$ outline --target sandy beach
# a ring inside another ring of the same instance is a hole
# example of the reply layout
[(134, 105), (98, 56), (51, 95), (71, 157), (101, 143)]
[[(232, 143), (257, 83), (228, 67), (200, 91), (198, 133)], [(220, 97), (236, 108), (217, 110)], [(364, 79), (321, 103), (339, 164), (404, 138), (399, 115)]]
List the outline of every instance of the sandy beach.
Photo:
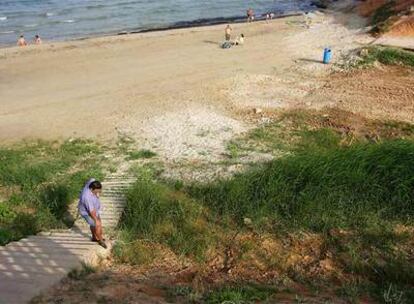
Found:
[[(249, 24), (232, 24), (234, 38), (243, 33), (246, 37), (246, 44), (222, 50), (218, 44), (224, 40), (224, 25), (173, 30), (169, 31), (98, 38), (47, 44), (36, 47), (0, 49), (0, 139), (3, 144), (26, 139), (62, 139), (74, 137), (94, 138), (103, 141), (112, 141), (120, 135), (127, 135), (137, 140), (140, 146), (154, 149), (168, 159), (187, 156), (196, 158), (201, 154), (219, 154), (222, 149), (220, 143), (252, 127), (239, 113), (256, 109), (276, 109), (302, 106), (318, 108), (318, 100), (315, 95), (326, 83), (326, 78), (335, 66), (320, 64), (324, 47), (331, 47), (334, 53), (333, 62), (337, 63), (351, 50), (373, 40), (364, 33), (363, 20), (355, 15), (338, 11), (314, 12), (310, 17), (296, 16)], [(322, 100), (320, 105), (326, 105), (326, 100)]]

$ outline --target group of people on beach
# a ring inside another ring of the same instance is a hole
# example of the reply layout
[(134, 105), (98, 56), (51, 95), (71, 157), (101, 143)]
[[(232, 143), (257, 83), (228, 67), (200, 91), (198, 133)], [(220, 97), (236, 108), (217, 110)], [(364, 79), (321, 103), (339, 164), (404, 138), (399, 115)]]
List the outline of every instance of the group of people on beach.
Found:
[[(225, 28), (225, 42), (221, 44), (222, 48), (229, 48), (234, 45), (243, 45), (245, 41), (245, 37), (243, 33), (238, 36), (233, 42), (232, 39), (232, 32), (233, 30), (229, 23)], [(249, 23), (254, 21), (255, 19), (255, 14), (253, 9), (249, 8), (246, 13), (247, 17), (247, 22)], [(275, 17), (275, 15), (273, 12), (269, 12), (262, 16), (264, 16), (267, 22)]]
[[(20, 35), (20, 36), (17, 42), (17, 46), (22, 47), (29, 45), (25, 39), (24, 35)], [(35, 35), (34, 39), (33, 40), (33, 44), (38, 45), (42, 44), (42, 41), (39, 35)]]
[[(254, 21), (255, 19), (255, 14), (253, 9), (251, 8), (249, 8), (246, 13), (247, 17), (247, 22), (249, 23)], [(268, 12), (261, 17), (265, 17), (266, 21), (268, 21), (274, 19), (275, 15), (273, 12)]]
[(229, 23), (228, 23), (225, 29), (225, 41), (222, 45), (222, 48), (229, 48), (234, 45), (243, 45), (245, 41), (245, 37), (243, 33), (242, 33), (233, 41), (231, 40), (232, 36), (232, 32), (233, 30)]

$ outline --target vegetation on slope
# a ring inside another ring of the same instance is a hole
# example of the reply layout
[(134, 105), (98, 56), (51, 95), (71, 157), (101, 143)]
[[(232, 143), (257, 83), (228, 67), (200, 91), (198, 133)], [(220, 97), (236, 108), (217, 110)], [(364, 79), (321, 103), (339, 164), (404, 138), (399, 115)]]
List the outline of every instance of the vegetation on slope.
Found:
[(402, 65), (407, 66), (414, 67), (414, 53), (412, 52), (403, 50), (398, 48), (384, 47), (371, 47), (366, 49), (362, 53), (362, 59), (359, 64), (363, 66), (370, 65), (377, 62), (387, 65)]
[[(392, 298), (404, 303), (413, 302), (414, 269), (412, 263), (414, 179), (412, 173), (414, 166), (414, 129), (412, 125), (389, 122), (381, 124), (375, 137), (366, 136), (378, 122), (367, 121), (359, 127), (358, 132), (342, 131), (340, 124), (317, 114), (295, 113), (281, 126), (281, 121), (264, 126), (236, 142), (240, 149), (255, 149), (255, 139), (259, 144), (256, 148), (270, 152), (284, 148), (284, 156), (228, 179), (206, 184), (189, 185), (183, 188), (155, 181), (152, 175), (143, 175), (129, 192), (127, 208), (121, 225), (124, 239), (115, 249), (116, 258), (120, 262), (138, 265), (152, 263), (173, 256), (191, 266), (194, 272), (187, 297), (199, 302), (212, 303), (229, 300), (238, 303), (253, 301), (258, 293), (264, 299), (271, 297), (277, 300), (278, 294), (291, 290), (299, 284), (315, 292), (333, 292), (336, 296), (353, 301), (367, 294), (385, 302)], [(251, 283), (262, 284), (267, 292), (260, 292), (249, 287)], [(270, 291), (265, 287), (269, 283), (275, 288)], [(288, 133), (296, 139), (290, 141)]]
[(17, 146), (0, 148), (0, 245), (4, 245), (13, 240), (17, 240), (27, 235), (34, 234), (42, 230), (53, 228), (60, 228), (71, 224), (65, 216), (69, 205), (77, 196), (84, 182), (91, 176), (102, 178), (103, 174), (99, 161), (101, 157), (101, 148), (97, 145), (87, 141), (75, 140), (62, 143), (48, 142), (39, 142)]

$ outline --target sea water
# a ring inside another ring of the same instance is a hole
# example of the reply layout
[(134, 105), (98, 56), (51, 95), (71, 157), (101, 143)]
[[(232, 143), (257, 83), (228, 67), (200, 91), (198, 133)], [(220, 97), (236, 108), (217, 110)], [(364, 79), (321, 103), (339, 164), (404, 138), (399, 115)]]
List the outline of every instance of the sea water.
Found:
[(58, 0), (0, 0), (0, 46), (15, 44), (19, 35), (24, 34), (27, 40), (31, 41), (37, 33), (45, 40), (62, 40), (135, 31), (142, 31), (161, 28), (181, 27), (230, 21), (244, 18), (245, 12), (249, 7), (253, 8), (258, 17), (267, 12), (273, 12), (277, 15), (309, 9), (310, 0), (191, 0)]

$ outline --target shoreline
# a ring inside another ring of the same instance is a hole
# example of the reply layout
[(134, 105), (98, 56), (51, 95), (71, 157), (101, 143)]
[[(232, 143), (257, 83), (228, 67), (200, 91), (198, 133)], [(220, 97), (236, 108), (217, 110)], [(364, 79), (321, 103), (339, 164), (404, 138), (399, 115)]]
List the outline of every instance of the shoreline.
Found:
[[(229, 23), (232, 24), (241, 24), (246, 23), (246, 17), (240, 16), (235, 16), (231, 17), (221, 17), (206, 19), (199, 19), (191, 21), (180, 21), (169, 25), (157, 27), (138, 29), (140, 28), (133, 28), (128, 30), (109, 32), (97, 34), (91, 34), (87, 36), (73, 38), (44, 40), (43, 45), (49, 45), (63, 43), (67, 43), (80, 41), (91, 40), (102, 38), (107, 38), (140, 34), (167, 32), (173, 31), (175, 30), (190, 29), (208, 28)], [(273, 20), (299, 16), (309, 12), (324, 11), (315, 7), (313, 7), (308, 10), (288, 12), (274, 16)], [(14, 44), (6, 45), (8, 44), (0, 44), (0, 50), (19, 48), (20, 49), (25, 49), (21, 47), (18, 47)], [(261, 16), (255, 19), (254, 23), (266, 21), (265, 16)], [(31, 42), (29, 46), (33, 45)], [(16, 40), (17, 42), (17, 35)]]

